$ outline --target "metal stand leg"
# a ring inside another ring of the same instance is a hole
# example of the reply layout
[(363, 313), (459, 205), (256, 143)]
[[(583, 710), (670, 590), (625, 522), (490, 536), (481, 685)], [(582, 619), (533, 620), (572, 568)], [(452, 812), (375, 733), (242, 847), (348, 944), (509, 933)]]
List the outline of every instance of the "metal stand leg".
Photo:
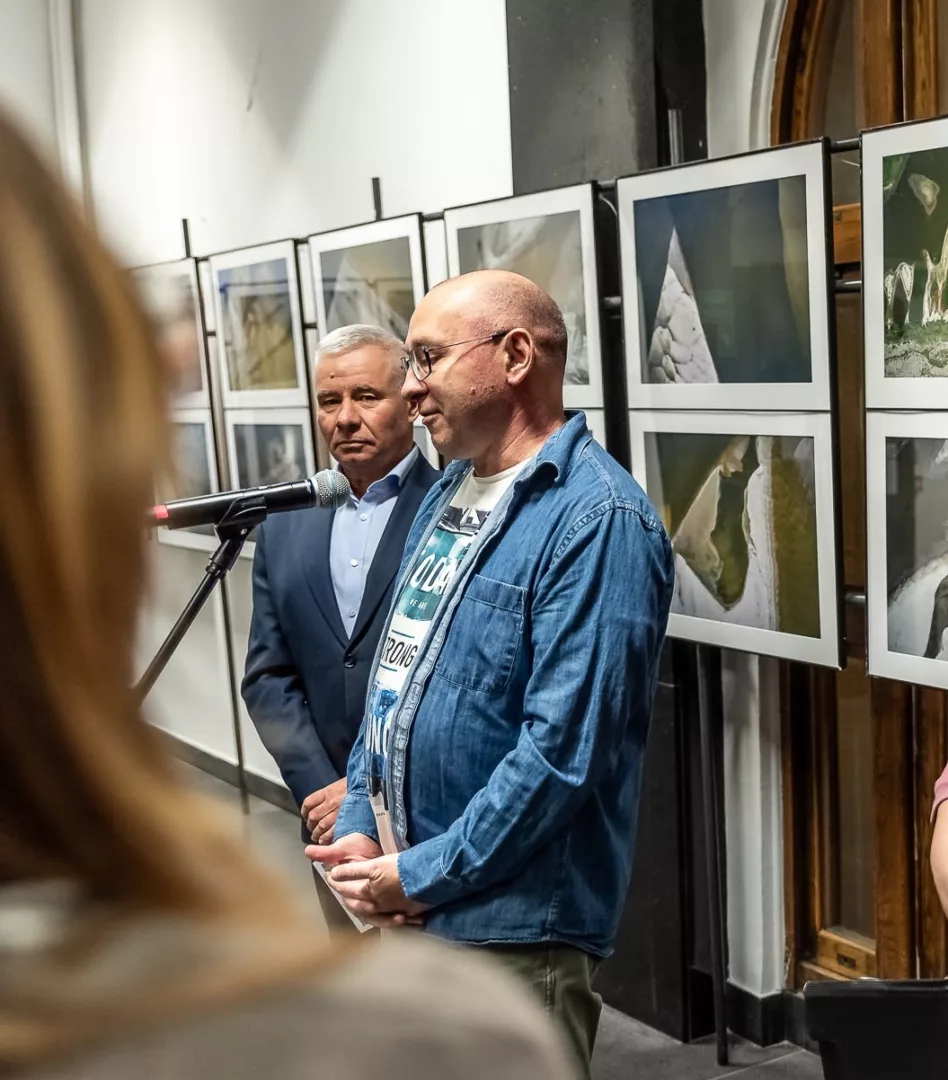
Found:
[(726, 999), (726, 909), (722, 868), (724, 857), (722, 835), (723, 816), (720, 812), (719, 758), (715, 750), (715, 740), (722, 729), (722, 712), (720, 651), (707, 645), (697, 645), (700, 743), (710, 924), (714, 1014), (718, 1064), (728, 1064), (728, 1033)]

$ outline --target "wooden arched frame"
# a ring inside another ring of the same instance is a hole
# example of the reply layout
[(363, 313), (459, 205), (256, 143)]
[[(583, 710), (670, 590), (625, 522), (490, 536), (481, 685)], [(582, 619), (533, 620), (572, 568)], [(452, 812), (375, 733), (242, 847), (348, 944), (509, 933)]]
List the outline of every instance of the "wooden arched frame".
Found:
[[(827, 855), (821, 820), (828, 794), (814, 765), (837, 705), (833, 674), (785, 666), (783, 673), (785, 835), (785, 881), (806, 883), (787, 893), (788, 956), (792, 985), (813, 977), (837, 977), (841, 974), (876, 974), (881, 977), (943, 976), (948, 968), (948, 936), (924, 857), (930, 843), (928, 811), (932, 783), (948, 754), (948, 699), (940, 692), (872, 679), (868, 730), (873, 746), (875, 901), (875, 946), (861, 951), (821, 920)], [(856, 0), (854, 25), (858, 127), (866, 128), (937, 115), (937, 0)], [(771, 107), (771, 140), (774, 145), (823, 135), (820, 128), (843, 0), (787, 0), (779, 42)], [(841, 433), (856, 456), (861, 458), (861, 367), (856, 356), (839, 356)], [(860, 262), (860, 206), (834, 206), (835, 261), (840, 270)], [(862, 618), (853, 604), (846, 605), (848, 642), (858, 648)], [(858, 486), (863, 467), (854, 459), (851, 470)]]

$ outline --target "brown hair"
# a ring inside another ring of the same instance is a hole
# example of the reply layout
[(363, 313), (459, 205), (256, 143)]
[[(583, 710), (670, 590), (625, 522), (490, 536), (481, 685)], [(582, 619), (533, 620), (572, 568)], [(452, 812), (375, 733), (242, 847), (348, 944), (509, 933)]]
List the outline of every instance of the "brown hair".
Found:
[[(141, 716), (132, 689), (132, 649), (145, 572), (144, 510), (152, 498), (154, 475), (167, 459), (166, 368), (131, 286), (68, 196), (11, 124), (0, 116), (0, 572), (0, 883), (65, 879), (114, 912), (208, 918), (243, 930), (295, 926), (288, 899), (242, 852), (227, 828), (179, 780)], [(14, 1045), (0, 1005), (0, 1068)], [(276, 949), (267, 964), (270, 978), (286, 956)], [(297, 942), (295, 963), (308, 951)]]

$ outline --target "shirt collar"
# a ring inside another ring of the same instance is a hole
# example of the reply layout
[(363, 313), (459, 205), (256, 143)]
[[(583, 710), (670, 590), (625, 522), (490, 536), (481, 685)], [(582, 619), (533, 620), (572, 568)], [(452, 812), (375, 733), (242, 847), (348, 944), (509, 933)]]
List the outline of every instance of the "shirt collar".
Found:
[[(383, 477), (369, 485), (363, 497), (378, 496), (389, 490), (400, 491), (405, 478), (417, 460), (419, 453), (418, 447), (414, 446), (410, 452), (402, 459)], [(357, 504), (359, 500), (353, 494), (350, 499)]]

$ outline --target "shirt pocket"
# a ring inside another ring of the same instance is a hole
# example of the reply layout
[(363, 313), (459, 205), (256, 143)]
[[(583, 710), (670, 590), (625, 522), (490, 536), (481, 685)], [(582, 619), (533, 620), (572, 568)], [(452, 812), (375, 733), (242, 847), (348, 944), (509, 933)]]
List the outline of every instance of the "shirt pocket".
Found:
[(434, 670), (436, 675), (448, 682), (480, 692), (498, 692), (504, 690), (510, 682), (523, 633), (526, 589), (480, 575), (473, 575), (468, 582), (458, 606), (455, 610)]

